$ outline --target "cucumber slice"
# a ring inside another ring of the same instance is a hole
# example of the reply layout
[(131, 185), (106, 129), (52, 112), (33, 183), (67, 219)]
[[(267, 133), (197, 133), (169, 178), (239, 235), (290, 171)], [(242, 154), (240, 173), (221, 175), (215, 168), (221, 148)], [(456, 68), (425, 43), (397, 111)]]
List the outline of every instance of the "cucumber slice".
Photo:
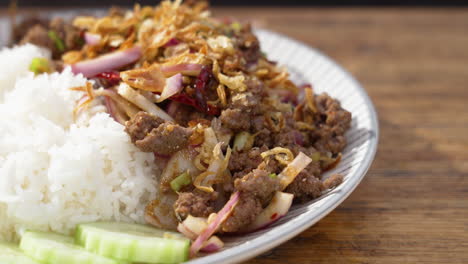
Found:
[(16, 245), (8, 243), (0, 242), (0, 263), (3, 264), (38, 264), (40, 263), (33, 260), (24, 254)]
[(20, 248), (29, 256), (44, 264), (65, 264), (63, 263), (72, 264), (122, 264), (122, 262), (103, 257), (89, 252), (74, 244), (74, 239), (75, 238), (52, 233), (27, 231), (22, 237), (20, 244)]
[(125, 260), (131, 262), (158, 263), (179, 263), (187, 260), (189, 251), (190, 241), (181, 234), (162, 230), (143, 225), (115, 222), (96, 222), (98, 223), (83, 224), (78, 226), (76, 234), (76, 241), (86, 249), (97, 254), (112, 258)]

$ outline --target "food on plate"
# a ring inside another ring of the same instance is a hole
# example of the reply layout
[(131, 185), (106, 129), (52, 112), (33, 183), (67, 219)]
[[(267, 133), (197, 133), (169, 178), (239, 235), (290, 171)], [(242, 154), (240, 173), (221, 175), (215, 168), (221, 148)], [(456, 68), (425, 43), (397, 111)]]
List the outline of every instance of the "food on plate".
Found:
[[(44, 246), (46, 240), (57, 244), (56, 254), (69, 263), (81, 258), (101, 263), (140, 262), (181, 262), (202, 252), (215, 252), (223, 247), (223, 235), (231, 233), (240, 235), (266, 227), (287, 214), (293, 202), (299, 203), (315, 199), (344, 180), (338, 173), (322, 180), (323, 173), (336, 165), (346, 144), (345, 133), (350, 128), (351, 114), (327, 93), (315, 94), (311, 84), (293, 84), (286, 69), (269, 60), (249, 24), (211, 17), (206, 2), (190, 1), (186, 3), (165, 1), (156, 7), (136, 7), (130, 11), (112, 8), (105, 17), (78, 16), (69, 21), (59, 18), (48, 21), (39, 19), (27, 21), (14, 32), (17, 46), (0, 51), (0, 135), (0, 237), (13, 242), (21, 237), (21, 247), (27, 254), (44, 263), (56, 263), (38, 256), (50, 249)], [(77, 240), (65, 236), (75, 233)], [(157, 229), (135, 223), (152, 225)]]

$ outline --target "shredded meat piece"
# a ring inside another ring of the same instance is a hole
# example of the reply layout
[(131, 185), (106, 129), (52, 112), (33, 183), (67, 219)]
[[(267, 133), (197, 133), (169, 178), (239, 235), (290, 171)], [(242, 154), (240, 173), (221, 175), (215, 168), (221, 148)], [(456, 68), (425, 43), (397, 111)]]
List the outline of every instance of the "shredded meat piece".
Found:
[(52, 30), (56, 33), (58, 37), (64, 41), (65, 46), (66, 50), (71, 50), (80, 49), (83, 44), (82, 40), (80, 36), (80, 31), (71, 25), (70, 23), (66, 22), (61, 18), (55, 18), (50, 21), (50, 30)]
[(264, 206), (267, 206), (275, 192), (281, 188), (278, 180), (269, 176), (270, 172), (263, 169), (266, 168), (265, 163), (261, 163), (259, 169), (255, 169), (241, 178), (237, 178), (234, 182), (235, 189), (241, 192), (240, 200), (230, 216), (223, 225), (223, 230), (227, 232), (235, 232), (241, 230), (253, 221), (260, 212)]
[(303, 171), (299, 174), (291, 184), (287, 187), (285, 191), (293, 194), (295, 199), (301, 201), (305, 201), (319, 197), (325, 189), (323, 183), (317, 178), (313, 175)]
[(192, 192), (184, 192), (180, 193), (177, 200), (174, 205), (174, 209), (176, 213), (181, 219), (185, 219), (189, 215), (196, 217), (207, 217), (214, 212), (214, 201), (219, 197), (217, 192), (208, 193), (196, 190)]
[(150, 133), (146, 135), (144, 139), (138, 140), (134, 144), (143, 151), (148, 152), (154, 152), (160, 154), (166, 155), (170, 155), (188, 146), (188, 140), (192, 133), (191, 129), (180, 126), (171, 122), (167, 122), (167, 121), (157, 127), (152, 129)]
[(150, 133), (152, 129), (157, 127), (165, 121), (160, 118), (143, 111), (140, 111), (130, 120), (125, 124), (126, 128), (125, 127), (126, 131), (130, 136), (132, 142), (136, 142), (138, 140), (144, 139), (146, 135)]
[(259, 148), (255, 147), (247, 151), (243, 151), (239, 152), (235, 151), (233, 152), (229, 161), (228, 169), (233, 173), (233, 178), (237, 178), (242, 176), (250, 172), (254, 169), (257, 168), (262, 161), (261, 153), (267, 150), (267, 148)]
[(244, 227), (253, 222), (262, 210), (262, 205), (259, 199), (251, 194), (247, 193), (241, 193), (240, 200), (234, 208), (231, 214), (223, 224), (221, 229), (225, 232), (236, 232), (240, 230)]
[(38, 24), (30, 28), (21, 40), (20, 45), (28, 43), (47, 48), (51, 50), (55, 50), (55, 46), (52, 40), (49, 38), (47, 28), (42, 25)]
[(303, 111), (301, 114), (306, 119), (308, 115), (312, 121), (313, 119), (315, 123), (309, 124), (316, 128), (309, 132), (309, 138), (310, 142), (313, 142), (314, 147), (321, 152), (329, 152), (336, 154), (342, 151), (346, 144), (344, 133), (349, 129), (351, 122), (351, 113), (343, 109), (338, 101), (330, 97), (328, 94), (324, 93), (315, 97), (315, 102), (317, 109), (317, 113), (312, 113), (307, 107), (297, 108)]
[(12, 30), (13, 30), (13, 43), (19, 43), (25, 36), (31, 28), (37, 25), (39, 25), (43, 27), (43, 28), (47, 28), (49, 21), (36, 16), (29, 16), (31, 17), (27, 17), (14, 26)]
[(246, 131), (248, 131), (250, 127), (250, 119), (246, 118), (245, 114), (243, 113), (241, 109), (227, 109), (221, 112), (220, 120), (225, 127), (230, 129), (235, 132)]
[(235, 188), (239, 191), (250, 194), (259, 199), (263, 205), (267, 204), (271, 198), (275, 191), (280, 190), (279, 181), (269, 176), (270, 172), (265, 170), (259, 169), (254, 169), (253, 171), (245, 175), (244, 177), (236, 179), (234, 183)]
[[(83, 41), (80, 35), (80, 32), (69, 23), (64, 21), (62, 18), (55, 18), (47, 25), (44, 21), (38, 20), (38, 23), (31, 27), (27, 27), (29, 28), (27, 32), (20, 30), (23, 35), (20, 44), (30, 43), (49, 49), (52, 53), (52, 57), (55, 59), (59, 59), (64, 52), (70, 50), (79, 49), (83, 46)], [(64, 50), (60, 50), (55, 43), (48, 34), (49, 31), (53, 31), (59, 39), (63, 41), (64, 46)]]
[(134, 144), (143, 151), (148, 152), (155, 152), (164, 155), (170, 155), (188, 146), (188, 140), (192, 133), (191, 129), (180, 126), (171, 122), (165, 121), (146, 112), (139, 112), (134, 118), (126, 123), (126, 130)]
[(324, 185), (326, 189), (331, 189), (336, 187), (342, 183), (343, 181), (343, 175), (339, 174), (333, 174), (327, 179), (323, 182), (323, 186)]
[(242, 29), (242, 33), (244, 33), (240, 35), (239, 41), (241, 44), (240, 43), (240, 48), (242, 52), (243, 59), (248, 63), (246, 64), (252, 64), (257, 63), (260, 57), (262, 56), (259, 42), (257, 38), (254, 34), (253, 34), (250, 23)]
[(196, 111), (191, 107), (186, 105), (180, 104), (179, 104), (177, 108), (177, 110), (172, 116), (177, 124), (184, 126), (187, 126), (189, 121), (193, 120), (204, 119), (209, 120), (213, 117), (197, 111)]

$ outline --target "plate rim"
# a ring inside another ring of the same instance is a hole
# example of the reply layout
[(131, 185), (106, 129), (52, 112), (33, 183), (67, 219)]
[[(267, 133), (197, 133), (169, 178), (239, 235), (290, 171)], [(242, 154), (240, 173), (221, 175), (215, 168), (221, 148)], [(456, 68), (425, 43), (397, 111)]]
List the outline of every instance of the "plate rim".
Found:
[(345, 77), (355, 86), (357, 91), (364, 101), (369, 110), (370, 126), (374, 134), (369, 140), (368, 153), (360, 163), (355, 173), (358, 175), (351, 184), (349, 190), (341, 195), (333, 196), (327, 204), (319, 208), (319, 214), (312, 217), (304, 217), (300, 219), (293, 225), (278, 226), (276, 232), (270, 235), (269, 241), (261, 240), (252, 242), (248, 241), (220, 252), (191, 260), (185, 263), (196, 264), (221, 263), (238, 263), (255, 257), (290, 240), (315, 224), (322, 219), (338, 206), (355, 190), (367, 173), (376, 155), (379, 138), (379, 128), (378, 115), (375, 107), (366, 91), (363, 87), (351, 73), (333, 59), (322, 52), (300, 41), (279, 33), (266, 29), (255, 29), (255, 33), (259, 32), (272, 35), (275, 37), (284, 39), (295, 44), (300, 48), (319, 56), (328, 62), (332, 66), (342, 72)]

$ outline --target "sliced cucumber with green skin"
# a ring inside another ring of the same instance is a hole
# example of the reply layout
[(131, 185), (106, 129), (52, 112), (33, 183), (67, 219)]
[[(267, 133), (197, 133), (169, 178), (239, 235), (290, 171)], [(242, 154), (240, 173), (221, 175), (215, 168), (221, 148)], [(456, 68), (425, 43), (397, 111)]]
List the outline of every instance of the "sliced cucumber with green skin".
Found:
[(23, 235), (20, 243), (20, 247), (25, 253), (25, 254), (38, 261), (45, 264), (119, 264), (123, 264), (124, 262), (111, 259), (89, 252), (74, 244), (74, 238), (57, 234), (44, 232), (36, 232), (28, 231)]
[(89, 251), (108, 257), (125, 260), (131, 262), (158, 263), (179, 263), (187, 260), (189, 251), (190, 241), (180, 234), (154, 228), (144, 225), (115, 222), (96, 222), (98, 223), (82, 224), (78, 226), (76, 234), (76, 242)]
[(19, 248), (19, 247), (13, 244), (9, 243), (0, 242), (0, 263), (3, 264), (39, 264), (39, 262), (37, 262), (32, 259), (24, 254)]

